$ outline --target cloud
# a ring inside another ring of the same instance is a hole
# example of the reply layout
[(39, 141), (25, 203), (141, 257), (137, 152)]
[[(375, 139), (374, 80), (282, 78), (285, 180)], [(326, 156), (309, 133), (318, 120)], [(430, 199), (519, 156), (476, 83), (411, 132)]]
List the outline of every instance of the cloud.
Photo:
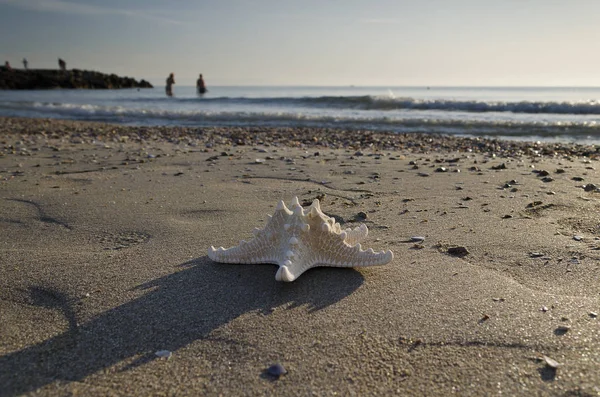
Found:
[(77, 3), (60, 0), (0, 0), (0, 4), (8, 5), (17, 8), (39, 12), (46, 12), (81, 15), (118, 15), (127, 17), (138, 18), (164, 23), (182, 25), (184, 22), (165, 17), (155, 15), (140, 11), (127, 10), (123, 9), (102, 7), (94, 5)]

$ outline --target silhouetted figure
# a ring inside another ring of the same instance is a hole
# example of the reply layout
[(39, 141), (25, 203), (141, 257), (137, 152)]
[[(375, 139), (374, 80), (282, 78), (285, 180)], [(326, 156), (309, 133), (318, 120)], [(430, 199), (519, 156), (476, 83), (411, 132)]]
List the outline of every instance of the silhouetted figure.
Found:
[(66, 62), (63, 60), (59, 58), (58, 60), (59, 68), (62, 71), (66, 71)]
[(25, 70), (28, 70), (28, 62), (26, 58), (23, 58), (23, 65)]
[(203, 78), (202, 74), (200, 74), (198, 79), (197, 82), (197, 91), (199, 95), (201, 95), (207, 92), (206, 86), (204, 81)]
[(167, 96), (173, 96), (172, 87), (174, 83), (175, 85), (174, 75), (175, 74), (171, 73), (170, 74), (166, 81), (166, 92)]
[(10, 71), (11, 70), (13, 69), (11, 67), (9, 61), (6, 61), (5, 64), (5, 68)]

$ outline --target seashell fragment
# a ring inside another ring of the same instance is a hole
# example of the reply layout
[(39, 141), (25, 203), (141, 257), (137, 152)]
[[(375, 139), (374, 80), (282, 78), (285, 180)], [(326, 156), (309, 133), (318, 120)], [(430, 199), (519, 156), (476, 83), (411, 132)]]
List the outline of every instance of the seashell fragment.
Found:
[(561, 364), (555, 360), (549, 357), (544, 355), (543, 358), (544, 361), (548, 367), (555, 369), (561, 366)]
[(320, 208), (319, 200), (314, 200), (310, 206), (304, 209), (295, 197), (289, 210), (282, 200), (277, 206), (274, 214), (268, 220), (264, 229), (254, 229), (254, 238), (237, 246), (226, 249), (222, 247), (216, 249), (211, 246), (208, 251), (209, 258), (216, 262), (237, 264), (264, 263), (277, 264), (279, 268), (275, 277), (277, 281), (292, 282), (308, 269), (321, 266), (342, 267), (355, 267), (385, 265), (393, 259), (393, 254), (390, 250), (377, 252), (372, 249), (362, 250), (360, 243), (368, 234), (368, 228), (363, 224), (353, 229), (342, 230), (335, 219), (324, 214)]

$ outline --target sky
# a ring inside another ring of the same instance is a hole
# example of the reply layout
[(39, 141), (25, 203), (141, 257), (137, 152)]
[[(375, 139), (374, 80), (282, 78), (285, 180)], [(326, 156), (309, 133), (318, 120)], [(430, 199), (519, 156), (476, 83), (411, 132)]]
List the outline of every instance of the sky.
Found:
[(0, 60), (10, 62), (13, 67), (22, 67), (22, 58), (27, 58), (30, 68), (58, 68), (58, 56), (67, 61), (67, 67), (99, 71), (148, 80), (161, 86), (172, 71), (178, 85), (193, 85), (200, 72), (208, 85), (407, 86), (600, 86), (600, 0), (213, 0), (0, 0)]

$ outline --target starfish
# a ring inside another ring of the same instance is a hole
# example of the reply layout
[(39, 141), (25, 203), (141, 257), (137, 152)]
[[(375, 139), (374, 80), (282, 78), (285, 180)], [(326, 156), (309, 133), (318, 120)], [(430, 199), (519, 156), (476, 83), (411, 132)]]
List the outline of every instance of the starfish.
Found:
[(326, 215), (321, 211), (319, 200), (314, 200), (309, 207), (303, 208), (295, 196), (289, 210), (282, 200), (277, 205), (274, 215), (270, 216), (264, 229), (254, 228), (254, 238), (248, 241), (242, 240), (238, 246), (226, 249), (222, 247), (215, 249), (212, 245), (208, 252), (209, 258), (215, 262), (241, 264), (275, 264), (279, 266), (275, 277), (277, 281), (292, 282), (308, 269), (321, 266), (342, 267), (358, 267), (388, 264), (394, 258), (391, 250), (376, 252), (372, 249), (362, 250), (360, 243), (368, 234), (368, 227), (363, 224), (353, 229), (342, 230), (340, 224), (333, 218)]

